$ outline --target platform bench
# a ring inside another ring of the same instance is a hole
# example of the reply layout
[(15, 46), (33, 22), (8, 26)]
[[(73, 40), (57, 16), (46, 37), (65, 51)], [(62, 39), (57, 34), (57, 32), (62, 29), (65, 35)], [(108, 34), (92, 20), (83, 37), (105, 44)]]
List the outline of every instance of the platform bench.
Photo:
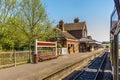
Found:
[(59, 57), (55, 55), (57, 54), (50, 54), (46, 55), (42, 54), (40, 54), (38, 55), (39, 61), (43, 61), (56, 58)]

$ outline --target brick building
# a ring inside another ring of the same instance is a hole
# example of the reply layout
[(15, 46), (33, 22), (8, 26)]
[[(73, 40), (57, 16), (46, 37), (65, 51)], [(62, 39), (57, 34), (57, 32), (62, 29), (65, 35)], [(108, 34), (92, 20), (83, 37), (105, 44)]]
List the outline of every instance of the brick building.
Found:
[[(60, 21), (56, 28), (60, 30), (62, 33), (64, 37), (60, 39), (60, 43), (63, 45), (61, 46), (67, 48), (67, 51), (69, 54), (74, 53), (84, 52), (88, 50), (88, 48), (86, 48), (90, 46), (87, 46), (86, 42), (86, 40), (91, 40), (87, 38), (87, 29), (86, 22), (80, 22), (78, 18), (75, 18), (74, 21), (74, 23), (64, 23), (64, 21), (62, 20)], [(80, 42), (80, 39), (83, 39), (84, 37), (84, 41), (82, 42)]]

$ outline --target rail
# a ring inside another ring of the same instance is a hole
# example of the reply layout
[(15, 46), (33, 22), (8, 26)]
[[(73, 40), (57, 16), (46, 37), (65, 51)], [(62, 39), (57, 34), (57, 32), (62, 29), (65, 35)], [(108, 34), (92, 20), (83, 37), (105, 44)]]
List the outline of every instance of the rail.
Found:
[(94, 80), (99, 80), (97, 79), (101, 69), (107, 56), (109, 54), (107, 53), (106, 53), (101, 63), (96, 75)]
[[(94, 78), (88, 80), (97, 80), (98, 76), (103, 65), (107, 55), (109, 54), (107, 53), (104, 54), (100, 56), (98, 56), (102, 58), (102, 61), (98, 61), (101, 62), (98, 68), (96, 66), (97, 70), (95, 74), (89, 73), (90, 76), (94, 75)], [(83, 70), (75, 76), (72, 80), (79, 80), (77, 79), (81, 80), (85, 80), (84, 79), (80, 79), (80, 77), (86, 73), (88, 76), (88, 72), (86, 72), (86, 69), (94, 64), (96, 62), (97, 58), (93, 60), (87, 67), (87, 68)], [(87, 79), (86, 78), (86, 80), (87, 80)]]

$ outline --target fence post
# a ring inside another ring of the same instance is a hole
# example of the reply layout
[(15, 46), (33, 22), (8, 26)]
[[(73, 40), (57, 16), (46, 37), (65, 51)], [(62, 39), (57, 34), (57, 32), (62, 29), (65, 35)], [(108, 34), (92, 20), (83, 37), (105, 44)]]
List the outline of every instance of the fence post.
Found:
[(16, 52), (14, 50), (14, 65), (16, 68)]
[(56, 43), (56, 56), (58, 56), (57, 51), (57, 40)]

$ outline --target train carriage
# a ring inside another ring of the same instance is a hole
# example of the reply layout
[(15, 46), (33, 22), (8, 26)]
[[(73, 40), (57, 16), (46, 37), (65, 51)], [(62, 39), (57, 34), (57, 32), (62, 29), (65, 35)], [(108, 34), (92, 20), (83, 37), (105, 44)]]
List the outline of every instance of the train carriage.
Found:
[(110, 31), (110, 35), (111, 49), (111, 58), (112, 68), (113, 76), (113, 80), (119, 80), (120, 79), (119, 75), (120, 77), (119, 72), (120, 62), (119, 64), (120, 56), (119, 58), (120, 52), (119, 53), (120, 49), (119, 51), (120, 46), (119, 48), (120, 43), (119, 45), (120, 41), (120, 1), (118, 0), (114, 0), (115, 6), (115, 7), (111, 15), (111, 20), (110, 24), (111, 22)]

